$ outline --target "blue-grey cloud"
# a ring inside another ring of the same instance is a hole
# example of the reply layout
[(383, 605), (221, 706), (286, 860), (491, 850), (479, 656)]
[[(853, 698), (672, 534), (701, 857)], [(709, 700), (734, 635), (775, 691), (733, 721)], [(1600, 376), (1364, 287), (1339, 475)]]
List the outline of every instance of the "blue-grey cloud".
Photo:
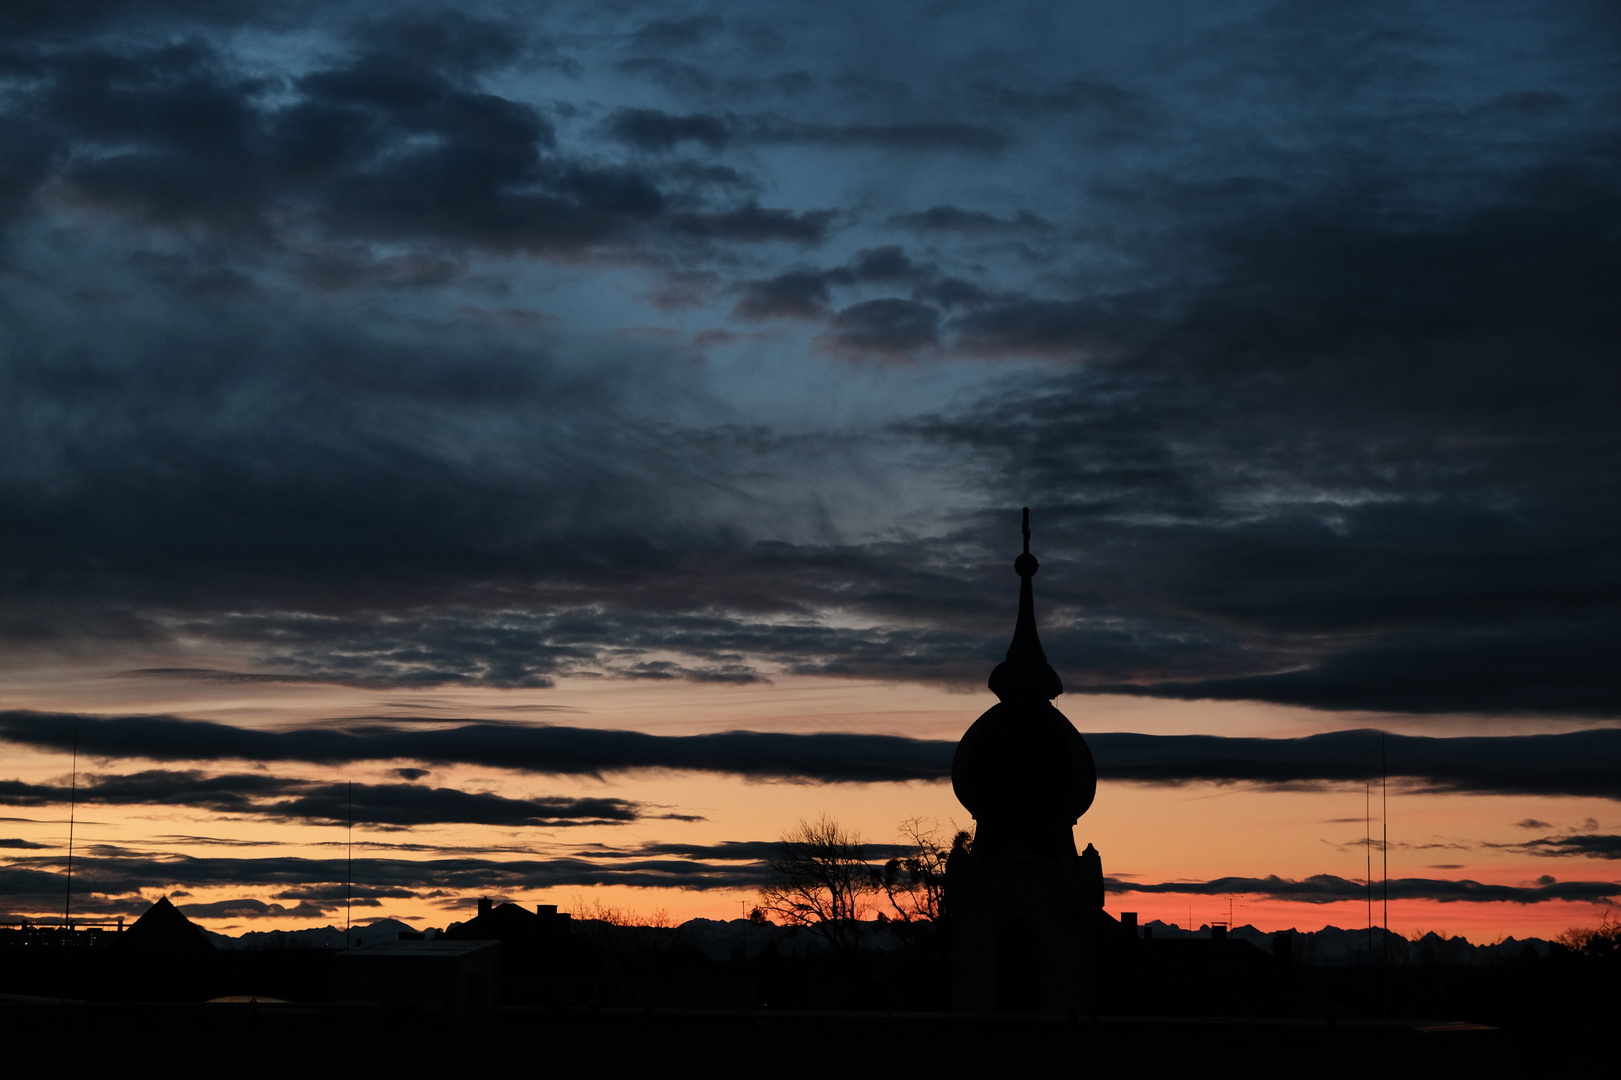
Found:
[(479, 74), (512, 62), (520, 52), (509, 26), (447, 12), (431, 18), (383, 20), (351, 38), (349, 53), (278, 84), (238, 71), (231, 56), (200, 38), (154, 48), (88, 41), (82, 48), (41, 50), (10, 65), (17, 129), (7, 175), (12, 204), (51, 180), (83, 204), (152, 225), (208, 229), (239, 242), (258, 241), (287, 221), (316, 227), (328, 239), (433, 243), (536, 254), (566, 254), (599, 244), (635, 244), (638, 231), (651, 225), (706, 230), (730, 240), (820, 239), (819, 218), (739, 204), (724, 184), (676, 196), (675, 178), (570, 153), (559, 145), (555, 124), (533, 104), (485, 92), (476, 85)]
[(182, 654), (181, 641), (217, 641), (254, 673), (372, 685), (542, 686), (570, 675), (743, 680), (801, 673), (971, 686), (981, 682), (1010, 623), (1011, 512), (1036, 507), (1045, 640), (1071, 690), (1279, 702), (1324, 709), (1606, 718), (1619, 715), (1616, 441), (1617, 160), (1612, 15), (1592, 6), (1465, 15), (1443, 4), (1244, 10), (1167, 35), (1162, 17), (1133, 12), (1101, 30), (1057, 3), (1030, 20), (974, 21), (944, 10), (931, 33), (887, 14), (803, 5), (772, 26), (729, 6), (659, 18), (567, 3), (544, 18), (495, 4), (383, 14), (367, 6), (99, 0), (85, 5), (9, 4), (0, 23), (0, 643), (36, 657)]

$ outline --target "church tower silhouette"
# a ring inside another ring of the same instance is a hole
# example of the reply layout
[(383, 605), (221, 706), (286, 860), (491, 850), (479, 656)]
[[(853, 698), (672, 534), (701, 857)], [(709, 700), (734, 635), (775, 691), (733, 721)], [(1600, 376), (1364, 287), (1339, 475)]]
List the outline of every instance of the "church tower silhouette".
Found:
[(1029, 509), (1023, 509), (1024, 550), (1013, 565), (1021, 580), (1017, 621), (1006, 659), (991, 672), (988, 686), (1000, 699), (965, 732), (955, 753), (951, 775), (955, 794), (977, 821), (972, 847), (953, 851), (947, 869), (945, 912), (951, 926), (953, 1008), (961, 1012), (1089, 1013), (1095, 1008), (1097, 939), (1103, 904), (1102, 863), (1093, 845), (1077, 854), (1072, 827), (1094, 802), (1097, 769), (1082, 735), (1051, 702), (1064, 691), (1040, 644), (1034, 612), (1032, 580), (1040, 565), (1030, 551)]

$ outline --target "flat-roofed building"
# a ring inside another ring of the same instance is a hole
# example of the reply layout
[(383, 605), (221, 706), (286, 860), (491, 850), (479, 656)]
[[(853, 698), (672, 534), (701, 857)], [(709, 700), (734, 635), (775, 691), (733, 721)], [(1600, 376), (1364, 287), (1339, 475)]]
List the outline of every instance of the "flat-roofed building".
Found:
[(336, 997), (339, 1002), (449, 1013), (492, 1012), (498, 1004), (500, 941), (449, 941), (436, 939), (387, 942), (347, 949), (336, 956)]

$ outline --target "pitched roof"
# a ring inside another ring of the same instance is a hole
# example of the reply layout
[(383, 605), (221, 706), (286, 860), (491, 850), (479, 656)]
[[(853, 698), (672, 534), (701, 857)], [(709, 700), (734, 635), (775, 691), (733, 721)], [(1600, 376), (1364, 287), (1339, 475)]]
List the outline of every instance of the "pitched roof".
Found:
[(123, 944), (127, 947), (166, 952), (193, 952), (212, 951), (214, 946), (199, 927), (191, 921), (165, 896), (157, 901), (121, 935)]

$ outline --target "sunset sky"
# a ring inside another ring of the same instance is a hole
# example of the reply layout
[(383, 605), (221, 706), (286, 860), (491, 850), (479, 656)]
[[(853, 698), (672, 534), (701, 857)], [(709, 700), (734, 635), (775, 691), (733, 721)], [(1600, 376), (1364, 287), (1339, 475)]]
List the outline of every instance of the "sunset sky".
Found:
[(352, 838), (355, 915), (436, 927), (466, 916), (477, 896), (732, 919), (753, 902), (767, 846), (798, 821), (827, 813), (885, 851), (903, 821), (969, 825), (947, 779), (954, 741), (995, 700), (983, 684), (1012, 634), (1021, 506), (1032, 508), (1040, 632), (1102, 780), (1076, 838), (1101, 850), (1112, 913), (1277, 928), (1363, 925), (1369, 855), (1394, 930), (1525, 936), (1596, 923), (1621, 892), (1621, 9), (1610, 3), (479, 4), (12, 0), (0, 16), (0, 916), (61, 917), (72, 800), (75, 916), (127, 918), (164, 894), (224, 932), (342, 924)]

